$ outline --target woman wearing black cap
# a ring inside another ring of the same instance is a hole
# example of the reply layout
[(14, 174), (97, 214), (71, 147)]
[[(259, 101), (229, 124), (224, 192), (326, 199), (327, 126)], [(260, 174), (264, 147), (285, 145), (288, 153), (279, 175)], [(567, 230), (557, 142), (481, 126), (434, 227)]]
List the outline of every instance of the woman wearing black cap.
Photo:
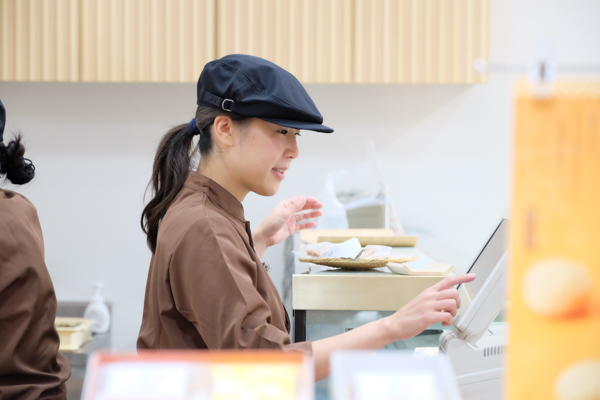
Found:
[[(320, 216), (321, 203), (311, 197), (297, 197), (283, 202), (251, 232), (241, 203), (250, 191), (268, 197), (276, 194), (287, 170), (298, 155), (296, 137), (302, 129), (330, 133), (332, 129), (322, 125), (323, 119), (307, 93), (295, 77), (271, 62), (249, 55), (231, 55), (207, 64), (198, 80), (196, 117), (190, 123), (176, 126), (163, 137), (155, 157), (152, 180), (155, 195), (145, 208), (142, 217), (142, 226), (153, 254), (148, 277), (142, 324), (138, 340), (138, 349), (158, 348), (185, 349), (265, 348), (306, 350), (314, 353), (317, 380), (328, 376), (330, 352), (337, 349), (376, 349), (394, 341), (414, 336), (436, 322), (451, 324), (459, 304), (458, 293), (450, 286), (472, 280), (471, 276), (449, 278), (424, 292), (411, 303), (391, 316), (335, 337), (314, 342), (290, 344), (288, 316), (273, 283), (259, 260), (268, 246), (278, 243), (293, 232), (314, 226), (314, 222), (304, 223), (306, 219)], [(201, 156), (197, 171), (192, 170), (192, 155), (197, 150)], [(193, 148), (193, 137), (199, 135), (197, 148)]]
[[(58, 352), (59, 337), (54, 324), (57, 304), (53, 285), (44, 261), (44, 248), (41, 228), (35, 207), (24, 196), (12, 191), (0, 189), (0, 399), (41, 399), (64, 400), (66, 396), (65, 382), (70, 376), (70, 367), (66, 359)], [(14, 184), (25, 184), (33, 178), (35, 169), (29, 160), (23, 157), (25, 149), (19, 136), (7, 144), (2, 141), (5, 122), (5, 109), (0, 101), (0, 174)]]

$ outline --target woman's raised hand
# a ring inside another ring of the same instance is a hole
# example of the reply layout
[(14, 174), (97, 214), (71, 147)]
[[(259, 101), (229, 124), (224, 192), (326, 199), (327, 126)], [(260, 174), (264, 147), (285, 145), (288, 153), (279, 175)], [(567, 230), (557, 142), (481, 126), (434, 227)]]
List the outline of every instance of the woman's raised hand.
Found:
[(322, 211), (318, 211), (324, 205), (313, 197), (298, 196), (279, 203), (257, 227), (253, 232), (253, 238), (257, 254), (261, 257), (265, 250), (269, 247), (280, 242), (295, 232), (304, 229), (312, 228), (317, 225), (316, 221), (304, 222), (308, 219), (316, 218), (322, 215)]
[(457, 276), (449, 276), (431, 287), (425, 290), (405, 306), (389, 317), (386, 318), (386, 324), (397, 340), (401, 340), (413, 337), (425, 330), (428, 327), (440, 321), (443, 326), (449, 326), (453, 324), (460, 304), (460, 298), (457, 289), (451, 288), (459, 284), (473, 281), (475, 278), (475, 274), (466, 274)]

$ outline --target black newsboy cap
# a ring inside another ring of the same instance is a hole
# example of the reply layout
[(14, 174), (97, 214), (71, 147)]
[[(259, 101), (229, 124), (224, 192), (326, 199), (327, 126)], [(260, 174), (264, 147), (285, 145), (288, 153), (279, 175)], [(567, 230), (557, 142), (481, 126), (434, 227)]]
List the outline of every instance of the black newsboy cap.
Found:
[(197, 86), (197, 104), (200, 105), (234, 112), (243, 116), (254, 117), (279, 125), (292, 128), (330, 133), (334, 130), (323, 125), (323, 118), (301, 83), (290, 73), (270, 61), (250, 55), (232, 54), (206, 64), (199, 78)]

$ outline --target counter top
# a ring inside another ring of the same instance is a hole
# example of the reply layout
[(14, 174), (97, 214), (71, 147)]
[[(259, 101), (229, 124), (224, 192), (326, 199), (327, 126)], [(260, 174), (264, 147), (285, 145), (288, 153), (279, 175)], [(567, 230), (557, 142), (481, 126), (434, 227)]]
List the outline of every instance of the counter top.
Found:
[[(310, 265), (310, 269), (304, 273), (293, 275), (292, 280), (293, 293), (292, 308), (296, 310), (348, 310), (359, 311), (364, 310), (395, 311), (404, 306), (424, 290), (442, 280), (444, 277), (422, 276), (408, 276), (391, 273), (387, 267), (364, 271), (339, 270), (321, 266)], [(404, 248), (393, 248), (392, 255), (418, 256), (417, 261), (410, 262), (411, 267), (424, 268), (435, 261), (417, 248), (411, 247)]]

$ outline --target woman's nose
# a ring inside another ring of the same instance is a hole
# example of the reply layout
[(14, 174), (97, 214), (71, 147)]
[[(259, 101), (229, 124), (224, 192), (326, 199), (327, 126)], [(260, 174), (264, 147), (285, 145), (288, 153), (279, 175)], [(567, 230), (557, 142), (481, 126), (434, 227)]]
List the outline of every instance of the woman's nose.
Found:
[(298, 157), (299, 155), (299, 151), (297, 143), (296, 137), (294, 136), (289, 147), (288, 148), (288, 157), (292, 159), (294, 159)]

